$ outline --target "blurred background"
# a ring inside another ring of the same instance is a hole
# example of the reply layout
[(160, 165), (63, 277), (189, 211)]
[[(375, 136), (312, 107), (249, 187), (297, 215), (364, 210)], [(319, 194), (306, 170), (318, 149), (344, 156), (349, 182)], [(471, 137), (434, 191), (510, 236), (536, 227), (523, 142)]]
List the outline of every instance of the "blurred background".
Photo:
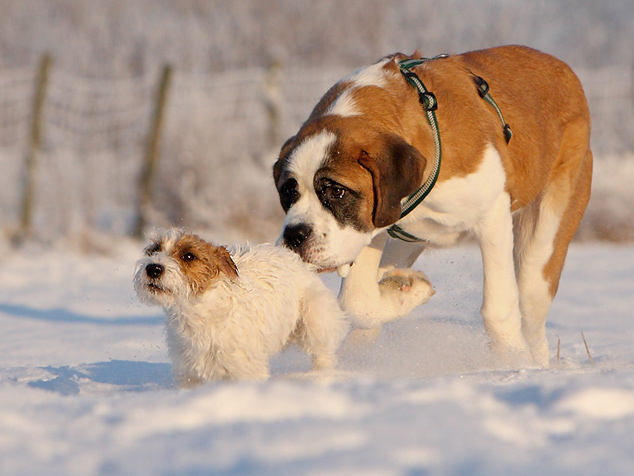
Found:
[(68, 245), (87, 250), (98, 249), (114, 237), (135, 236), (155, 226), (185, 226), (223, 242), (242, 239), (273, 241), (283, 219), (270, 172), (282, 142), (298, 128), (319, 98), (337, 79), (390, 53), (419, 51), (426, 57), (512, 43), (523, 44), (551, 53), (568, 63), (578, 73), (588, 96), (593, 119), (592, 145), (596, 157), (593, 197), (577, 239), (634, 240), (634, 2), (630, 0), (389, 0), (251, 0), (0, 0), (0, 242), (32, 241)]

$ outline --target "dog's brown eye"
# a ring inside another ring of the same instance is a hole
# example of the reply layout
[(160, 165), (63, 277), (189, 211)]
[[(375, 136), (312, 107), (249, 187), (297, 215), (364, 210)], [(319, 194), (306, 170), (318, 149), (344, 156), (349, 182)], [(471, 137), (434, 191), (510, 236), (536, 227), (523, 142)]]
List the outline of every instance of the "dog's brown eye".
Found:
[(337, 199), (339, 200), (343, 198), (345, 194), (346, 190), (344, 188), (336, 186), (329, 186), (331, 187), (326, 187), (325, 192), (325, 196), (331, 199)]
[(327, 182), (318, 192), (318, 196), (323, 205), (328, 209), (332, 210), (333, 205), (344, 198), (347, 192), (347, 189), (337, 184), (331, 182)]
[(184, 262), (188, 262), (188, 263), (193, 261), (197, 258), (196, 257), (193, 253), (189, 252), (187, 252), (182, 255), (182, 259)]

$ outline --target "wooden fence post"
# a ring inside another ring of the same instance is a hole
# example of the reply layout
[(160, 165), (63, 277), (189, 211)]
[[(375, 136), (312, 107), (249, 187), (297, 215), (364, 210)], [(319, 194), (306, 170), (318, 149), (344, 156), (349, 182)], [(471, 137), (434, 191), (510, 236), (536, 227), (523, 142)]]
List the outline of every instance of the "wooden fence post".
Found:
[(25, 164), (25, 180), (22, 201), (22, 205), (20, 221), (20, 229), (17, 234), (16, 238), (20, 240), (29, 236), (32, 232), (32, 225), (34, 212), (35, 196), (35, 184), (37, 176), (38, 154), (41, 148), (43, 115), (52, 59), (50, 54), (45, 54), (41, 59), (36, 80), (34, 97), (32, 109), (32, 117), (27, 154)]
[(264, 101), (268, 117), (267, 128), (267, 148), (273, 150), (281, 146), (280, 142), (282, 130), (282, 93), (281, 89), (282, 65), (280, 61), (274, 60), (271, 64), (265, 77), (264, 86)]
[(140, 194), (137, 213), (137, 220), (133, 231), (133, 235), (140, 238), (148, 221), (147, 215), (152, 203), (152, 185), (160, 150), (160, 141), (162, 133), (166, 102), (172, 74), (172, 68), (167, 64), (163, 69), (156, 99), (154, 115), (149, 136), (147, 149), (139, 180), (139, 188)]

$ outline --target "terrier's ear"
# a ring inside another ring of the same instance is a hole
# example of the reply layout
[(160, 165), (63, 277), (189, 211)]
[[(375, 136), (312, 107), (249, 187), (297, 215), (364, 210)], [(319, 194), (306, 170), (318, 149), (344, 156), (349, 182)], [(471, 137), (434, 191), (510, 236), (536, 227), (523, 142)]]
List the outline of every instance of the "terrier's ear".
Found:
[(239, 276), (238, 274), (238, 270), (235, 264), (226, 248), (221, 246), (221, 247), (216, 248), (216, 252), (218, 260), (218, 264), (220, 272), (226, 276), (232, 281), (237, 280)]

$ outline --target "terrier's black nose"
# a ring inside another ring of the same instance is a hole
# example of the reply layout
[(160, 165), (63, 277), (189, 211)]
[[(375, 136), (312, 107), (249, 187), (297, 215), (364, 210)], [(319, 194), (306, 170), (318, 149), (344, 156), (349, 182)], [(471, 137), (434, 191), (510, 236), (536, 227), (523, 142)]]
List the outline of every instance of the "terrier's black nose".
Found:
[(283, 239), (285, 244), (289, 247), (293, 249), (299, 248), (306, 240), (312, 232), (312, 228), (308, 225), (302, 223), (300, 224), (287, 226), (283, 234)]
[(161, 264), (151, 263), (146, 266), (146, 273), (148, 277), (152, 278), (156, 278), (160, 277), (164, 270), (164, 268)]

